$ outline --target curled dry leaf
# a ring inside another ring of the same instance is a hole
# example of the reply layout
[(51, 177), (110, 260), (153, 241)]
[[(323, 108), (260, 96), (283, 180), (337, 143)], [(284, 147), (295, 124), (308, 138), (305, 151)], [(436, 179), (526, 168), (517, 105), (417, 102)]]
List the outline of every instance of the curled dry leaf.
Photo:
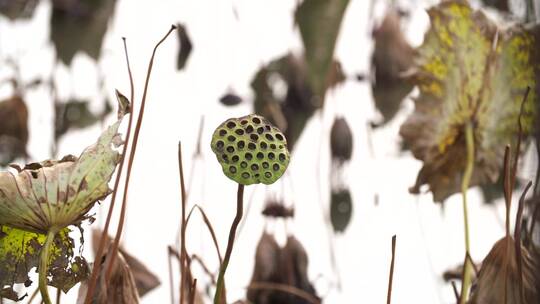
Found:
[(372, 92), (376, 107), (382, 116), (382, 121), (372, 124), (377, 127), (381, 126), (391, 120), (395, 116), (399, 109), (403, 99), (409, 94), (413, 87), (402, 75), (403, 73), (411, 68), (413, 64), (414, 50), (406, 40), (400, 29), (400, 17), (399, 13), (396, 9), (390, 8), (379, 27), (373, 31), (373, 38), (375, 42), (372, 57), (372, 68), (374, 75), (374, 81), (372, 84)]
[(14, 96), (1, 102), (0, 103), (0, 166), (5, 166), (17, 158), (27, 156), (26, 147), (28, 140), (28, 111), (25, 103), (20, 96)]
[(121, 136), (117, 133), (121, 119), (103, 132), (95, 144), (86, 148), (79, 158), (69, 156), (57, 161), (47, 161), (27, 165), (22, 171), (15, 173), (8, 171), (0, 172), (0, 224), (25, 230), (41, 233), (45, 233), (52, 229), (61, 229), (70, 225), (75, 225), (87, 218), (86, 214), (98, 200), (105, 198), (111, 192), (108, 183), (120, 159), (119, 153), (113, 148), (116, 138)]
[(350, 222), (352, 215), (353, 210), (352, 199), (351, 194), (349, 189), (345, 188), (344, 189), (332, 190), (331, 195), (330, 204), (331, 202), (330, 211), (330, 217), (332, 226), (335, 232), (344, 232)]
[(322, 107), (326, 90), (329, 86), (331, 72), (332, 68), (334, 51), (342, 20), (349, 2), (348, 0), (304, 0), (298, 7), (295, 13), (295, 19), (300, 31), (304, 46), (305, 58), (307, 65), (307, 81), (315, 97), (310, 100), (313, 107), (318, 108)]
[(475, 149), (475, 165), (470, 186), (496, 181), (501, 171), (500, 160), (504, 152), (504, 142), (514, 146), (518, 131), (517, 121), (526, 87), (532, 88), (521, 119), (524, 135), (530, 134), (533, 130), (540, 87), (540, 50), (537, 46), (540, 41), (538, 32), (519, 26), (513, 26), (506, 29), (499, 28), (480, 11), (475, 11), (464, 1), (446, 1), (428, 11), (431, 21), (431, 26), (415, 59), (415, 70), (412, 79), (421, 92), (415, 103), (415, 111), (402, 126), (400, 131), (405, 143), (412, 151), (415, 157), (424, 162), (411, 192), (419, 193), (421, 185), (428, 184), (435, 201), (441, 202), (451, 195), (459, 191), (466, 160), (465, 126), (472, 123)]
[[(111, 113), (112, 109), (109, 103), (106, 101), (102, 112), (97, 114), (94, 113), (90, 110), (88, 101), (75, 100), (71, 100), (66, 103), (57, 102), (55, 105), (55, 138), (57, 140), (70, 130), (75, 129), (83, 129), (103, 120), (107, 115)], [(118, 115), (121, 117), (127, 113), (123, 107), (124, 100), (118, 95), (117, 98), (120, 105)]]
[(67, 65), (70, 65), (72, 60), (78, 51), (83, 52), (95, 60), (97, 60), (100, 56), (103, 39), (107, 30), (109, 21), (113, 16), (116, 3), (116, 0), (52, 0), (51, 30), (51, 39), (55, 47), (58, 58)]
[(492, 303), (521, 304), (527, 304), (540, 303), (540, 275), (539, 271), (540, 263), (537, 256), (530, 254), (526, 248), (522, 246), (521, 251), (524, 297), (523, 302), (520, 295), (521, 291), (519, 283), (519, 275), (514, 240), (511, 236), (506, 236), (495, 243), (493, 247), (482, 263), (482, 267), (477, 280), (471, 294), (471, 304)]
[[(94, 290), (94, 294), (91, 301), (92, 304), (135, 304), (139, 303), (139, 295), (133, 274), (123, 255), (119, 251), (113, 267), (109, 284), (105, 284), (104, 273), (107, 268), (102, 266), (98, 277), (98, 284)], [(88, 286), (87, 287), (87, 282), (83, 282), (79, 290), (77, 304), (84, 304)]]
[[(294, 147), (294, 144), (301, 134), (308, 120), (319, 106), (312, 100), (315, 98), (312, 89), (308, 83), (305, 59), (290, 54), (284, 56), (272, 61), (266, 66), (262, 67), (256, 74), (252, 81), (251, 86), (255, 94), (254, 111), (259, 114), (267, 118), (281, 130), (283, 131), (287, 138), (290, 150)], [(329, 85), (332, 87), (342, 82), (345, 78), (341, 70), (341, 66), (338, 61), (333, 61), (329, 68), (331, 68)]]
[[(142, 297), (150, 291), (154, 289), (160, 285), (160, 282), (157, 276), (150, 271), (142, 262), (128, 253), (121, 246), (118, 250), (131, 270), (138, 292), (138, 296)], [(93, 230), (92, 235), (92, 244), (94, 253), (96, 253), (97, 249), (102, 233), (100, 230)], [(106, 242), (107, 246), (105, 250), (106, 254), (112, 241), (107, 235), (107, 240)]]
[(339, 162), (344, 162), (350, 160), (351, 158), (353, 147), (353, 139), (352, 132), (346, 120), (342, 116), (334, 119), (331, 130), (330, 137), (330, 142), (331, 154), (332, 158)]
[[(12, 300), (17, 301), (20, 297), (14, 289), (14, 285), (24, 283), (25, 287), (29, 287), (32, 283), (28, 275), (29, 271), (34, 267), (38, 267), (39, 261), (39, 255), (42, 247), (45, 242), (46, 235), (22, 230), (5, 226), (0, 226), (0, 285), (3, 289), (0, 292), (0, 298), (6, 298)], [(49, 285), (59, 288), (65, 292), (69, 291), (75, 284), (87, 278), (89, 272), (89, 268), (84, 257), (75, 254), (74, 249), (75, 245), (73, 239), (69, 236), (70, 228), (64, 228), (55, 237), (52, 247), (48, 274), (51, 278)]]
[(187, 32), (186, 27), (182, 24), (178, 23), (177, 25), (176, 23), (179, 46), (177, 61), (177, 70), (182, 70), (185, 66), (190, 55), (193, 47), (191, 40)]
[(20, 18), (23, 19), (27, 19), (32, 18), (34, 12), (39, 0), (2, 0), (0, 3), (0, 14), (6, 16), (9, 20), (13, 21)]

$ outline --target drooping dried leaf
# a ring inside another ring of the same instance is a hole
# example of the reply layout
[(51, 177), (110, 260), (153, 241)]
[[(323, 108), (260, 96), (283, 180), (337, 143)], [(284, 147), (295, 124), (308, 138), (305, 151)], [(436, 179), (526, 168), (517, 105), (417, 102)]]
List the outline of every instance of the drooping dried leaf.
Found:
[[(0, 237), (0, 284), (3, 288), (0, 292), (0, 297), (6, 298), (16, 301), (20, 296), (13, 290), (14, 284), (24, 283), (27, 288), (32, 284), (28, 275), (29, 271), (34, 267), (38, 267), (40, 251), (46, 239), (46, 235), (22, 230), (5, 226), (2, 225)], [(87, 278), (89, 270), (86, 260), (81, 256), (75, 254), (74, 249), (75, 245), (73, 240), (69, 235), (70, 230), (66, 228), (57, 233), (52, 246), (49, 267), (50, 285), (61, 289), (65, 292), (69, 291), (75, 284)]]
[[(256, 249), (255, 260), (255, 264), (251, 280), (251, 283), (258, 282), (279, 282), (279, 273), (280, 253), (281, 249), (275, 240), (273, 236), (265, 232), (264, 232), (260, 239)], [(276, 303), (273, 291), (261, 289), (247, 289), (247, 299), (252, 303), (269, 304)]]
[(185, 66), (190, 55), (193, 47), (191, 40), (187, 32), (186, 27), (181, 23), (176, 24), (179, 44), (179, 47), (177, 61), (177, 70), (182, 70)]
[(112, 148), (120, 135), (117, 133), (121, 119), (103, 132), (96, 143), (86, 148), (79, 158), (68, 156), (58, 161), (52, 160), (27, 165), (22, 171), (15, 173), (8, 171), (0, 172), (0, 225), (6, 225), (30, 231), (45, 233), (52, 227), (61, 228), (76, 224), (87, 218), (86, 214), (98, 200), (103, 199), (111, 192), (108, 183), (120, 159), (120, 154)]
[(37, 5), (39, 1), (37, 0), (2, 0), (0, 3), (0, 14), (6, 16), (9, 20), (13, 21), (17, 19), (28, 19), (32, 18), (34, 12)]
[(108, 28), (108, 24), (114, 13), (116, 0), (52, 0), (51, 31), (51, 39), (55, 47), (57, 56), (65, 65), (70, 65), (72, 60), (77, 52), (84, 52), (96, 61), (100, 56), (103, 39)]
[(311, 101), (314, 107), (318, 108), (322, 107), (325, 93), (329, 85), (329, 76), (333, 59), (334, 51), (342, 20), (349, 1), (347, 0), (304, 0), (297, 9), (295, 15), (296, 24), (298, 24), (304, 46), (305, 58), (307, 65), (307, 81), (315, 97)]
[(219, 99), (220, 103), (226, 106), (234, 106), (239, 104), (242, 102), (242, 98), (239, 96), (233, 93), (226, 93)]
[[(139, 260), (128, 253), (120, 246), (119, 251), (124, 258), (127, 264), (130, 268), (138, 291), (139, 296), (142, 297), (150, 291), (154, 289), (160, 285), (160, 281), (158, 277), (154, 274)], [(102, 233), (100, 230), (93, 230), (92, 235), (92, 244), (94, 255), (97, 251), (97, 248), (99, 244)], [(112, 242), (112, 240), (107, 236), (106, 245), (104, 252), (107, 253)]]
[(0, 166), (5, 166), (17, 158), (27, 156), (26, 147), (28, 140), (28, 111), (25, 103), (20, 96), (14, 96), (1, 102), (0, 103)]
[(330, 137), (330, 142), (331, 154), (332, 158), (339, 162), (344, 162), (350, 160), (351, 158), (353, 147), (353, 137), (352, 132), (346, 120), (342, 117), (335, 118), (331, 128)]
[(331, 195), (330, 204), (331, 202), (330, 211), (330, 217), (332, 226), (335, 232), (342, 232), (346, 229), (350, 222), (352, 215), (353, 210), (352, 199), (351, 195), (350, 190), (345, 188), (346, 189), (332, 190)]
[[(113, 267), (109, 284), (105, 284), (104, 273), (107, 267), (101, 267), (98, 277), (98, 283), (95, 289), (91, 302), (93, 304), (139, 304), (139, 297), (136, 284), (132, 272), (123, 255), (119, 251)], [(86, 281), (83, 281), (79, 290), (77, 302), (79, 304), (83, 304), (86, 296), (88, 286)]]
[(381, 126), (392, 120), (400, 108), (403, 99), (409, 94), (413, 87), (402, 75), (406, 71), (412, 67), (413, 63), (414, 51), (405, 38), (400, 29), (400, 17), (399, 13), (396, 9), (390, 8), (380, 26), (373, 31), (373, 37), (375, 42), (372, 57), (372, 68), (374, 76), (374, 81), (372, 84), (372, 92), (376, 108), (382, 116), (382, 121), (373, 124), (375, 126)]
[(522, 269), (524, 294), (525, 298), (521, 301), (518, 269), (516, 257), (515, 244), (512, 237), (508, 236), (497, 241), (482, 263), (482, 267), (477, 280), (471, 294), (471, 304), (481, 304), (486, 303), (527, 304), (540, 303), (540, 274), (538, 271), (540, 264), (536, 256), (531, 255), (526, 248), (522, 246), (521, 250), (522, 254)]
[[(108, 102), (105, 102), (105, 106), (102, 112), (97, 114), (94, 113), (90, 110), (88, 101), (72, 100), (66, 103), (61, 103), (59, 102), (55, 104), (55, 138), (58, 139), (68, 132), (69, 130), (76, 129), (83, 129), (93, 125), (103, 120), (105, 116), (111, 113), (112, 109)], [(120, 114), (128, 114), (122, 107), (124, 105), (120, 102), (125, 102), (125, 100), (119, 100), (120, 107), (118, 113), (119, 117), (124, 116)], [(129, 101), (127, 105), (129, 106)]]
[[(118, 116), (117, 114), (118, 119), (120, 119), (127, 114), (131, 114), (131, 105), (130, 101), (127, 97), (117, 90), (115, 90), (116, 98), (117, 96), (117, 101), (119, 106), (118, 111)], [(106, 110), (108, 109), (105, 109), (105, 113), (101, 114), (104, 116), (108, 114)]]
[(410, 192), (419, 193), (421, 185), (428, 184), (436, 202), (440, 202), (460, 190), (461, 177), (465, 168), (466, 150), (464, 131), (467, 124), (472, 122), (475, 144), (475, 166), (470, 185), (477, 185), (488, 181), (495, 182), (501, 173), (500, 160), (504, 152), (504, 143), (514, 145), (517, 134), (517, 121), (523, 97), (528, 86), (532, 88), (521, 119), (525, 137), (532, 132), (540, 88), (540, 50), (538, 46), (540, 35), (519, 25), (501, 30), (480, 11), (473, 11), (467, 3), (458, 1), (446, 1), (428, 11), (431, 21), (431, 27), (418, 51), (419, 55), (415, 58), (416, 70), (412, 80), (419, 87), (420, 95), (415, 103), (415, 111), (402, 126), (400, 132), (406, 144), (417, 158), (425, 162)]

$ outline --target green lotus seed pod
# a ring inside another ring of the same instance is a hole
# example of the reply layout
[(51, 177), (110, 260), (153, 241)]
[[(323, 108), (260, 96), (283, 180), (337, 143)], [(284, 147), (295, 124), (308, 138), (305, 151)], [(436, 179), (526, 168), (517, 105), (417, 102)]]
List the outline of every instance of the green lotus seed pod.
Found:
[(272, 184), (282, 176), (288, 166), (290, 158), (288, 149), (286, 139), (282, 132), (263, 117), (258, 115), (253, 114), (244, 117), (228, 119), (219, 126), (215, 131), (212, 137), (211, 147), (226, 176), (240, 184), (247, 185), (259, 183), (268, 184)]

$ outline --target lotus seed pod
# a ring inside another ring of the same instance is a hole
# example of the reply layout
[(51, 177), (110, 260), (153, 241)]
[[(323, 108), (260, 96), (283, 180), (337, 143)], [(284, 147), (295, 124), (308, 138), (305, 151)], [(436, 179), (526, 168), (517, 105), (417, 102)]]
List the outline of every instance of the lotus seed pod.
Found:
[(342, 117), (334, 120), (331, 130), (330, 141), (331, 139), (331, 152), (332, 158), (344, 162), (350, 160), (351, 158), (353, 146), (353, 139), (351, 130), (345, 119)]
[(259, 183), (268, 184), (272, 184), (282, 176), (288, 166), (290, 158), (288, 149), (286, 139), (282, 132), (263, 117), (258, 115), (253, 114), (244, 117), (228, 119), (219, 126), (215, 131), (212, 137), (211, 147), (223, 169), (224, 174), (231, 179), (243, 185), (249, 185)]

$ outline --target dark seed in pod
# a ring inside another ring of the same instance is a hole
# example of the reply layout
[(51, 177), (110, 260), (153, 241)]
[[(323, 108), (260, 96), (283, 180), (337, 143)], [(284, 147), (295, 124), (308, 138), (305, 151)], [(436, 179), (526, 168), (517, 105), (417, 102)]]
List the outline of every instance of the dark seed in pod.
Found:
[(271, 131), (271, 126), (269, 125), (265, 125), (266, 132), (267, 131)]
[(267, 143), (263, 141), (263, 142), (260, 143), (261, 150), (262, 149), (267, 149), (268, 148), (268, 144)]
[(232, 153), (235, 151), (233, 146), (228, 146), (227, 148), (227, 152)]
[(243, 135), (244, 134), (244, 130), (242, 129), (237, 129), (236, 128), (235, 133), (239, 135)]
[(223, 154), (222, 157), (223, 160), (228, 161), (228, 156), (225, 154)]
[(252, 163), (251, 168), (253, 171), (257, 171), (259, 168), (257, 164), (253, 164)]
[(234, 162), (238, 162), (239, 160), (239, 156), (237, 155), (233, 155), (232, 160)]
[(248, 123), (248, 121), (244, 119), (244, 120), (241, 121), (241, 124), (244, 125)]
[(257, 124), (261, 123), (261, 120), (257, 117), (255, 117), (252, 119), (253, 123)]
[(247, 162), (243, 161), (244, 162), (241, 162), (240, 166), (243, 168), (247, 168)]
[(226, 125), (229, 129), (231, 129), (235, 127), (236, 125), (233, 121), (229, 121)]
[(274, 164), (273, 167), (274, 172), (275, 171), (279, 171), (280, 167), (279, 164)]
[(264, 169), (270, 168), (269, 167), (269, 163), (267, 162), (263, 162), (262, 165)]
[(259, 139), (258, 135), (256, 134), (251, 134), (250, 137), (251, 140), (256, 141)]
[(270, 178), (272, 177), (272, 173), (270, 172), (265, 172), (265, 177)]
[(243, 149), (245, 146), (245, 142), (242, 140), (241, 140), (237, 143), (237, 147), (240, 149)]
[(272, 135), (270, 134), (265, 134), (265, 136), (268, 140), (273, 141), (274, 141), (274, 139)]
[(244, 179), (248, 179), (250, 176), (250, 174), (246, 172), (244, 172), (243, 171), (242, 176)]
[(230, 166), (229, 169), (230, 172), (234, 174), (234, 173), (238, 172), (237, 171), (236, 167), (232, 166)]
[(248, 134), (253, 132), (254, 130), (253, 126), (250, 125), (246, 127), (246, 131)]
[(264, 158), (264, 154), (262, 152), (258, 152), (257, 154), (257, 158), (260, 160)]
[(270, 148), (275, 150), (276, 149), (276, 145), (274, 144), (270, 144)]
[(223, 129), (222, 128), (219, 132), (220, 137), (221, 136), (225, 136), (227, 133), (227, 131)]
[(224, 142), (222, 141), (217, 141), (216, 144), (217, 148), (221, 150), (221, 148), (222, 150), (224, 146)]
[(279, 133), (274, 136), (280, 141), (283, 141), (284, 139), (284, 137), (280, 134)]
[(245, 159), (249, 161), (250, 160), (252, 159), (252, 154), (248, 152), (246, 153), (245, 154)]
[(283, 145), (279, 145), (279, 149), (283, 149), (285, 147)]
[(229, 142), (233, 142), (237, 139), (233, 136), (231, 135), (227, 137), (227, 139)]
[(287, 159), (286, 158), (285, 154), (281, 153), (279, 155), (279, 159), (282, 163), (283, 162)]
[(248, 149), (253, 150), (257, 149), (256, 148), (256, 145), (253, 143), (249, 143), (248, 145)]
[(256, 178), (259, 178), (260, 176), (259, 172), (258, 174), (257, 172), (255, 175)]
[(258, 129), (257, 127), (257, 132), (259, 135), (263, 133), (264, 132), (264, 128), (263, 127), (259, 127)]
[(268, 153), (268, 158), (271, 160), (275, 159), (275, 154), (273, 152), (269, 152), (271, 153)]

